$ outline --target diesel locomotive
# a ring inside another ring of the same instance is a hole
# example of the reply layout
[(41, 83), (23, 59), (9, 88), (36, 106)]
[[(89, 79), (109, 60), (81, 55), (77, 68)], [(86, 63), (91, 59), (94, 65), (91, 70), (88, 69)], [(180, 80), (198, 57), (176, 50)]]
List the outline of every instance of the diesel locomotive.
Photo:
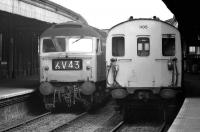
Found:
[(44, 102), (46, 109), (51, 110), (56, 107), (57, 104), (63, 104), (69, 108), (75, 105), (83, 104), (86, 108), (90, 108), (92, 104), (97, 103), (102, 101), (105, 95), (106, 76), (105, 69), (106, 71), (105, 56), (105, 46), (106, 38), (107, 34), (104, 32), (91, 26), (75, 22), (65, 22), (67, 23), (56, 24), (49, 28), (41, 34), (39, 45), (40, 74), (40, 84), (39, 91), (43, 96)]

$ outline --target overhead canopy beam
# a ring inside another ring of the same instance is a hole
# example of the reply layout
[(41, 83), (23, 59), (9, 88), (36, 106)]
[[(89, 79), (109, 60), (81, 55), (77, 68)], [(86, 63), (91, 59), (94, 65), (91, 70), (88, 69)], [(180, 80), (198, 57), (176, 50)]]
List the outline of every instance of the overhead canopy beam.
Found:
[(184, 1), (176, 0), (162, 0), (166, 5), (170, 11), (174, 14), (179, 24), (179, 29), (181, 32), (183, 36), (186, 41), (186, 44), (190, 44), (193, 43), (194, 45), (197, 44), (198, 40), (198, 35), (200, 35), (200, 23), (199, 14), (200, 10), (199, 3), (197, 0), (192, 0), (188, 1), (182, 0)]
[(70, 10), (59, 5), (54, 3), (47, 0), (0, 0), (0, 10), (14, 14), (20, 15), (25, 17), (32, 18), (43, 21), (51, 23), (58, 23), (70, 21), (78, 21), (82, 23), (87, 23), (85, 19), (80, 15)]

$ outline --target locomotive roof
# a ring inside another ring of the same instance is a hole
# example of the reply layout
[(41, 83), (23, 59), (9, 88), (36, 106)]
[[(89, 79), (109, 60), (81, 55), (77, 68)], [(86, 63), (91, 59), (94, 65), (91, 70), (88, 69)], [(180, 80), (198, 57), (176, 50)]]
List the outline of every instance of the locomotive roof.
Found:
[(130, 21), (130, 19), (126, 21), (119, 23), (109, 29), (109, 31), (116, 27), (125, 23), (128, 22), (140, 20), (148, 20), (155, 21), (159, 22), (164, 23), (176, 29), (177, 31), (178, 29), (176, 27), (164, 21), (162, 21), (156, 18), (155, 19), (147, 18), (139, 18), (137, 19), (131, 19)]
[(86, 36), (97, 37), (101, 37), (105, 38), (107, 35), (106, 33), (98, 29), (88, 25), (70, 21), (71, 22), (69, 22), (64, 23), (56, 24), (52, 26), (46, 30), (41, 34), (41, 37), (47, 37), (52, 36), (50, 37), (59, 36)]

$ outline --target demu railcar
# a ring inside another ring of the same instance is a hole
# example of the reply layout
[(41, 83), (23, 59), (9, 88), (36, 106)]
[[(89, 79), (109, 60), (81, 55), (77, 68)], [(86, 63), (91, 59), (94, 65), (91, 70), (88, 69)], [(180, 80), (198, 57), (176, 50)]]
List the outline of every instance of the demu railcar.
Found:
[(87, 107), (96, 102), (100, 102), (104, 97), (106, 81), (105, 65), (105, 43), (107, 34), (100, 30), (93, 27), (75, 22), (68, 22), (66, 23), (56, 24), (51, 27), (42, 33), (40, 40), (39, 58), (40, 62), (40, 83), (39, 92), (43, 95), (44, 99), (45, 107), (50, 110), (56, 107), (56, 104), (65, 104), (67, 108), (77, 104), (82, 104)]
[(122, 102), (118, 104), (124, 107), (127, 103), (131, 104), (131, 101), (135, 100), (139, 101), (144, 100), (164, 99), (165, 100), (175, 98), (182, 90), (182, 58), (181, 41), (181, 37), (179, 32), (176, 28), (169, 24), (160, 20), (156, 19), (130, 19), (130, 20), (120, 23), (115, 26), (111, 28), (108, 34), (106, 44), (106, 52), (107, 74), (107, 87), (110, 91), (112, 96), (118, 102)]

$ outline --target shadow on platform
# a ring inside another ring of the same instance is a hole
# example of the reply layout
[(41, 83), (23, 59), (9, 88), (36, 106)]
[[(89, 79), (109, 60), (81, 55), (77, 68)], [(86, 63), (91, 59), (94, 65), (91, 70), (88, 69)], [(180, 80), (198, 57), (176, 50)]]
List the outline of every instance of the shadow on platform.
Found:
[(4, 88), (8, 87), (13, 88), (21, 88), (19, 87), (28, 88), (35, 88), (37, 87), (38, 89), (39, 85), (39, 77), (32, 77), (30, 78), (26, 78), (10, 79), (0, 80), (0, 87), (4, 87)]
[(200, 74), (184, 73), (184, 84), (186, 97), (200, 97)]

